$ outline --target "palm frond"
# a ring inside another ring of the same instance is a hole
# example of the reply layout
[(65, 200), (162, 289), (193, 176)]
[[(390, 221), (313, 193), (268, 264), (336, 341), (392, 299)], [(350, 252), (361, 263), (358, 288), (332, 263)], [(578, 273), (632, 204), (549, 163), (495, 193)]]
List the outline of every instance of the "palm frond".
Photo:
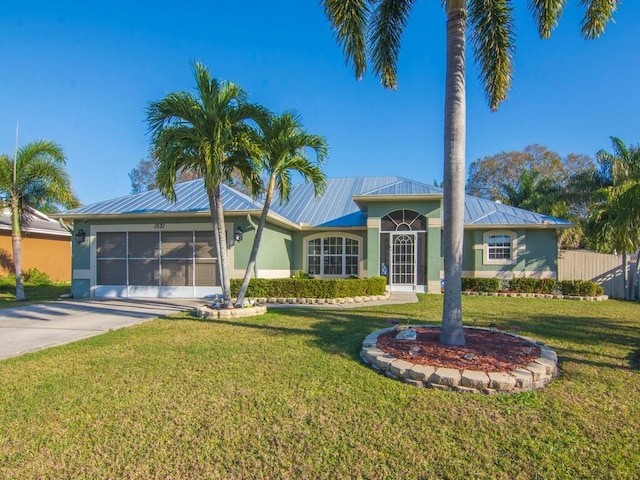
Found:
[(539, 34), (541, 38), (549, 38), (553, 29), (557, 26), (560, 17), (566, 4), (566, 0), (529, 0), (529, 8), (531, 11), (536, 22)]
[(581, 23), (581, 32), (584, 37), (588, 39), (594, 39), (599, 37), (604, 31), (608, 22), (613, 20), (613, 15), (616, 10), (620, 0), (580, 0), (580, 4), (587, 7), (585, 15)]
[(31, 142), (19, 148), (17, 154), (19, 171), (21, 165), (28, 164), (39, 159), (47, 159), (53, 163), (64, 165), (66, 161), (62, 147), (54, 142), (44, 140)]
[(469, 0), (469, 15), (471, 30), (471, 38), (474, 48), (474, 54), (480, 68), (480, 80), (484, 87), (486, 97), (492, 111), (496, 110), (501, 102), (505, 100), (510, 89), (513, 70), (513, 56), (515, 48), (515, 38), (513, 18), (513, 9), (509, 0)]
[(0, 197), (5, 199), (9, 196), (12, 189), (13, 159), (8, 156), (4, 154), (0, 154)]
[[(328, 153), (328, 146), (324, 137), (310, 133), (304, 130), (301, 117), (292, 111), (287, 111), (282, 114), (272, 116), (268, 124), (263, 130), (261, 139), (262, 157), (262, 167), (268, 177), (274, 180), (282, 203), (287, 203), (290, 197), (292, 177), (292, 173), (296, 173), (302, 176), (305, 182), (312, 183), (316, 196), (320, 195), (326, 187), (326, 178), (320, 167), (327, 157)], [(308, 150), (313, 150), (315, 154), (315, 162), (308, 157)], [(271, 196), (274, 192), (268, 190), (274, 186), (270, 181), (267, 187), (267, 196)]]
[(402, 34), (406, 26), (414, 0), (380, 0), (372, 16), (372, 24), (370, 29), (368, 42), (375, 72), (380, 78), (382, 85), (386, 88), (397, 89), (397, 63), (400, 50)]
[(323, 0), (325, 14), (330, 22), (336, 38), (343, 51), (347, 65), (352, 64), (355, 71), (356, 79), (361, 80), (367, 68), (367, 57), (366, 42), (368, 27), (368, 22), (371, 11), (370, 0)]

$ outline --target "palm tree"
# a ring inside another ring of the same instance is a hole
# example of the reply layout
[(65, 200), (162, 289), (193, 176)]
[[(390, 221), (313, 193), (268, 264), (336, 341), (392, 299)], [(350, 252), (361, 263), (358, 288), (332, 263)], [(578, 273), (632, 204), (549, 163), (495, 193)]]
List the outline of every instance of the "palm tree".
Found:
[(626, 298), (636, 299), (639, 272), (637, 267), (633, 289), (628, 285), (627, 270), (628, 254), (637, 251), (640, 259), (640, 204), (640, 146), (627, 146), (618, 138), (612, 136), (613, 154), (601, 150), (597, 155), (598, 168), (593, 172), (593, 184), (596, 188), (594, 205), (592, 206), (588, 224), (590, 246), (600, 251), (621, 253), (623, 256)]
[[(443, 216), (444, 224), (444, 267), (445, 285), (442, 327), (440, 341), (448, 345), (465, 345), (462, 321), (461, 295), (462, 251), (464, 221), (465, 146), (466, 130), (465, 56), (466, 48), (467, 16), (470, 21), (470, 36), (474, 46), (474, 53), (480, 68), (480, 77), (491, 109), (495, 111), (505, 98), (510, 88), (515, 40), (512, 2), (508, 0), (444, 0), (447, 22), (447, 62), (445, 95), (444, 182)], [(369, 53), (374, 71), (385, 88), (395, 89), (397, 85), (396, 65), (400, 49), (401, 38), (415, 0), (323, 0), (324, 10), (333, 27), (348, 62), (353, 64), (358, 80), (365, 74)], [(601, 34), (617, 6), (618, 1), (579, 0), (587, 9), (582, 25), (582, 34), (587, 38), (595, 38)], [(529, 0), (529, 6), (537, 23), (540, 36), (546, 39), (556, 25), (567, 0)]]
[(18, 149), (13, 159), (6, 155), (0, 155), (0, 195), (3, 201), (10, 209), (12, 224), (12, 242), (14, 269), (16, 278), (16, 301), (25, 301), (22, 270), (22, 229), (28, 226), (35, 210), (44, 205), (50, 206), (61, 205), (70, 208), (80, 205), (73, 192), (70, 178), (65, 169), (65, 157), (62, 147), (50, 141), (34, 141)]
[(230, 277), (225, 226), (221, 192), (221, 185), (229, 181), (237, 174), (247, 183), (258, 189), (258, 183), (251, 158), (258, 158), (259, 152), (251, 140), (256, 136), (252, 124), (262, 125), (270, 114), (263, 107), (248, 102), (246, 92), (236, 84), (211, 78), (208, 69), (197, 62), (193, 67), (197, 88), (197, 96), (184, 92), (173, 92), (157, 102), (150, 102), (147, 113), (147, 120), (152, 137), (153, 153), (158, 158), (158, 169), (156, 175), (158, 188), (170, 201), (175, 201), (175, 191), (176, 175), (182, 172), (190, 172), (203, 179), (208, 198), (223, 294), (226, 304), (230, 307)]
[[(326, 141), (323, 137), (309, 133), (303, 130), (300, 117), (291, 112), (286, 112), (281, 115), (271, 117), (260, 137), (260, 146), (263, 153), (258, 166), (266, 178), (266, 190), (264, 194), (264, 204), (256, 231), (249, 260), (237, 300), (239, 304), (243, 299), (253, 273), (265, 223), (275, 193), (278, 192), (280, 204), (285, 204), (289, 201), (291, 188), (291, 175), (296, 173), (302, 176), (305, 181), (313, 184), (315, 196), (320, 196), (326, 188), (326, 177), (319, 166), (327, 157), (328, 149)], [(315, 163), (308, 157), (306, 152), (307, 148), (314, 150), (316, 155)]]

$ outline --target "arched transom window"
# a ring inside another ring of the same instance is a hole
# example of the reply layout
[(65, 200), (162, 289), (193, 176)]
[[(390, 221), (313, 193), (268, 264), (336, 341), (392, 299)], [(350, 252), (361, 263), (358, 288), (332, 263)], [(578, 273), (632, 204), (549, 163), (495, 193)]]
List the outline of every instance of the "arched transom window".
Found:
[(393, 232), (394, 231), (426, 231), (426, 220), (424, 215), (411, 210), (406, 210), (397, 210), (386, 215), (381, 220), (381, 231)]

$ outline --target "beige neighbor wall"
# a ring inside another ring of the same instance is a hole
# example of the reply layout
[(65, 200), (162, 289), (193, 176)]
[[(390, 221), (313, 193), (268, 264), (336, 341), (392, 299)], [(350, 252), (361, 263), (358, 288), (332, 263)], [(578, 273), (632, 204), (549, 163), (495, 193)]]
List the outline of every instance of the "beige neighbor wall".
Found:
[[(606, 294), (611, 298), (624, 299), (623, 259), (622, 255), (603, 254), (586, 250), (562, 250), (559, 255), (558, 266), (558, 272), (559, 280), (587, 280), (596, 282), (604, 288)], [(629, 258), (629, 280), (632, 281), (635, 268), (635, 261)]]
[[(53, 282), (69, 282), (71, 278), (71, 238), (64, 236), (48, 236), (34, 233), (22, 236), (22, 270), (26, 271), (31, 268), (35, 268), (48, 274)], [(13, 252), (10, 231), (0, 231), (0, 275), (6, 275), (13, 270)]]

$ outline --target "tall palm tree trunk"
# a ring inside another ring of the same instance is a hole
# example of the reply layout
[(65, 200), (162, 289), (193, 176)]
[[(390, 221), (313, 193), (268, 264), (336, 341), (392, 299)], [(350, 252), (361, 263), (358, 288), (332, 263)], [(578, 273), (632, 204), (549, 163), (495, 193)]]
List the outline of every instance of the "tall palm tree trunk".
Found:
[(248, 288), (250, 280), (253, 274), (255, 268), (258, 251), (267, 217), (275, 188), (275, 177), (272, 175), (270, 179), (263, 207), (255, 235), (248, 263), (238, 296), (237, 302), (242, 302)]
[(446, 5), (447, 11), (447, 57), (445, 107), (444, 160), (444, 199), (443, 203), (444, 225), (444, 272), (445, 286), (442, 325), (440, 342), (446, 345), (465, 345), (465, 340), (462, 322), (461, 291), (462, 262), (464, 227), (466, 114), (465, 68), (466, 0), (448, 0)]
[(20, 225), (20, 215), (16, 198), (11, 198), (12, 220), (12, 244), (14, 268), (16, 284), (16, 301), (22, 301), (26, 300), (23, 283), (22, 268), (21, 230)]
[(214, 205), (213, 216), (215, 217), (214, 232), (217, 228), (217, 239), (218, 253), (221, 266), (220, 266), (222, 290), (225, 306), (229, 307), (233, 307), (231, 301), (230, 280), (230, 276), (228, 256), (226, 229), (224, 219), (224, 213), (221, 196), (221, 188), (219, 184), (214, 190)]
[[(207, 194), (209, 203), (211, 219), (213, 231), (214, 242), (217, 258), (217, 270), (218, 276), (222, 290), (223, 299), (226, 300), (228, 297), (228, 290), (225, 290), (225, 281), (224, 279), (228, 272), (227, 270), (223, 268), (223, 262), (222, 258), (223, 252), (226, 253), (226, 249), (220, 235), (219, 220), (217, 204), (218, 204), (219, 192), (217, 196), (215, 190), (207, 188)], [(224, 227), (222, 229), (224, 232)]]

